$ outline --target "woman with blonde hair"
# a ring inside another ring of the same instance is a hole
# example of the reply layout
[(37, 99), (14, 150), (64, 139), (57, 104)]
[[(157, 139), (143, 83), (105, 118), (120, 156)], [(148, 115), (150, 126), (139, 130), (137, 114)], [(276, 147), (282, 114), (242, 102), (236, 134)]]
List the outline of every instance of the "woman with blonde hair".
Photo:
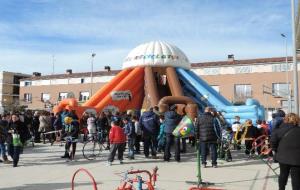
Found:
[(293, 190), (300, 190), (300, 131), (299, 123), (300, 125), (300, 120), (299, 116), (294, 113), (288, 113), (285, 117), (280, 127), (273, 131), (271, 138), (271, 145), (273, 150), (276, 154), (274, 159), (279, 162), (280, 170), (279, 181), (278, 179), (279, 185), (279, 190), (284, 190), (287, 183), (289, 174), (291, 173), (292, 187)]

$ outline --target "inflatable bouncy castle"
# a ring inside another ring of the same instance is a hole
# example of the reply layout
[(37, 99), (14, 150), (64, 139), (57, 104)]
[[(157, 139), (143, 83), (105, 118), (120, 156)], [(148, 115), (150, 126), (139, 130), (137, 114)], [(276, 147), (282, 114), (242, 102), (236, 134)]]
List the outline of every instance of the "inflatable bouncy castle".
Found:
[(242, 123), (246, 119), (264, 119), (264, 108), (255, 99), (247, 99), (246, 105), (238, 106), (233, 105), (211, 87), (203, 80), (192, 71), (190, 70), (191, 66), (187, 57), (179, 48), (171, 44), (159, 41), (154, 41), (140, 45), (132, 50), (125, 59), (123, 65), (123, 70), (116, 75), (112, 80), (99, 90), (87, 101), (81, 106), (79, 106), (76, 99), (72, 98), (63, 100), (54, 108), (54, 112), (58, 112), (64, 109), (75, 110), (79, 117), (81, 116), (84, 111), (93, 110), (97, 112), (102, 111), (121, 111), (146, 109), (158, 105), (161, 112), (167, 111), (169, 105), (177, 104), (177, 111), (182, 114), (186, 113), (189, 117), (194, 118), (198, 111), (202, 112), (206, 106), (210, 106), (223, 113), (226, 120), (231, 124), (235, 115), (240, 115)]

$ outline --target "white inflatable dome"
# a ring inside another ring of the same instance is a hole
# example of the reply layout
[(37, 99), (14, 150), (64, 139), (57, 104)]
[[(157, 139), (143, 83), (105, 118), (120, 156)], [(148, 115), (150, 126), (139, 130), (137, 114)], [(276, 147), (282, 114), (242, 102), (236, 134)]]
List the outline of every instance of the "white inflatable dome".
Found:
[(130, 68), (140, 66), (165, 67), (169, 66), (186, 68), (188, 69), (190, 68), (190, 64), (188, 59), (184, 53), (177, 47), (168, 43), (159, 41), (153, 41), (151, 42), (142, 44), (133, 49), (128, 55), (123, 63), (123, 69), (128, 68)]

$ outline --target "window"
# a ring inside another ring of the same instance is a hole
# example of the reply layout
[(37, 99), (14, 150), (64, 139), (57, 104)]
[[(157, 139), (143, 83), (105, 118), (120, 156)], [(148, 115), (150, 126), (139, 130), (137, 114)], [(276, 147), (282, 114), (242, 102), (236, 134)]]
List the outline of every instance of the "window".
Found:
[(240, 67), (235, 67), (235, 73), (251, 73), (252, 71), (252, 70), (251, 66), (238, 66)]
[(85, 101), (89, 99), (89, 94), (91, 93), (84, 91), (86, 92), (80, 92), (79, 97), (79, 101)]
[(289, 84), (285, 83), (273, 83), (272, 86), (272, 92), (274, 96), (281, 97), (286, 97), (290, 94), (288, 93), (290, 88), (289, 89)]
[(32, 84), (32, 82), (30, 81), (25, 81), (24, 84), (26, 86), (31, 86)]
[(204, 68), (203, 70), (205, 75), (216, 75), (220, 74), (220, 68)]
[(32, 100), (32, 94), (30, 93), (24, 93), (24, 101), (27, 102), (31, 102)]
[(211, 85), (212, 88), (219, 93), (220, 91), (220, 89), (218, 85)]
[(61, 92), (60, 91), (58, 100), (60, 101), (67, 98), (68, 97), (68, 93), (66, 92)]
[(291, 69), (291, 64), (288, 64), (285, 63), (281, 64), (276, 64), (272, 65), (272, 71), (275, 72), (279, 72), (290, 71)]
[(46, 93), (41, 93), (41, 100), (42, 102), (46, 102), (50, 100), (50, 94)]
[(85, 79), (83, 78), (81, 78), (81, 83), (82, 85), (85, 81)]
[[(289, 101), (287, 100), (281, 100), (281, 107), (284, 108), (288, 108), (289, 104)], [(291, 108), (294, 108), (294, 104), (295, 106), (294, 102), (295, 103), (292, 99), (290, 103), (291, 104)]]
[(248, 98), (251, 98), (252, 96), (252, 86), (249, 84), (236, 84), (234, 87), (234, 94), (236, 99), (246, 100), (244, 99)]

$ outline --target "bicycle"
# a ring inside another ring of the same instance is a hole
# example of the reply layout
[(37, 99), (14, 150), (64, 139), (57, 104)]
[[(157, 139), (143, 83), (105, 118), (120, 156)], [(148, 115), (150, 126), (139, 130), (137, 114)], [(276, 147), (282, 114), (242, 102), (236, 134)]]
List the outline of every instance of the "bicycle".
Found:
[[(117, 188), (116, 190), (146, 190), (143, 188), (143, 184), (145, 184), (147, 188), (147, 190), (154, 190), (155, 184), (157, 180), (157, 175), (158, 167), (154, 167), (152, 174), (150, 171), (146, 170), (132, 170), (125, 172), (124, 177), (121, 183)], [(140, 175), (138, 175), (134, 178), (130, 178), (127, 176), (131, 175), (135, 175), (133, 174), (145, 174), (148, 178), (148, 180), (143, 180), (142, 176)], [(137, 188), (134, 187), (134, 183), (137, 183)]]
[(104, 133), (102, 132), (97, 132), (99, 133), (91, 134), (91, 135), (84, 143), (82, 151), (83, 155), (84, 158), (88, 160), (93, 160), (100, 156), (101, 152), (106, 149), (105, 140)]

